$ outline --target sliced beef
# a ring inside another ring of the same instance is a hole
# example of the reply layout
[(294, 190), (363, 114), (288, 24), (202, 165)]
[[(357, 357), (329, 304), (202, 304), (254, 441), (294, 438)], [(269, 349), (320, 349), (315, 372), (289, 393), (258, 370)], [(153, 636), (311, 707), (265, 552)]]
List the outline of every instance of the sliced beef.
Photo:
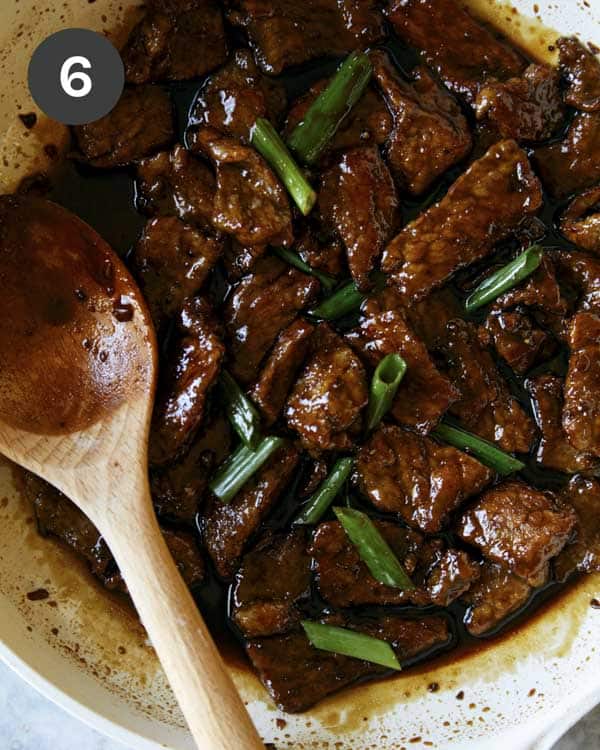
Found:
[(480, 580), (474, 583), (462, 599), (469, 606), (464, 621), (466, 628), (471, 635), (478, 636), (489, 633), (495, 630), (511, 615), (520, 609), (526, 604), (533, 592), (533, 588), (525, 581), (512, 573), (504, 566), (485, 561), (482, 566)]
[(580, 311), (570, 320), (568, 335), (570, 351), (569, 366), (565, 383), (564, 396), (563, 425), (571, 445), (578, 451), (600, 457), (600, 308), (595, 311)]
[(560, 55), (560, 68), (568, 84), (565, 99), (567, 103), (578, 109), (586, 111), (600, 111), (600, 62), (597, 57), (578, 40), (574, 37), (568, 38), (562, 37), (557, 42)]
[(281, 332), (250, 393), (253, 400), (259, 407), (267, 425), (273, 424), (281, 414), (297, 373), (308, 354), (312, 335), (315, 327), (302, 319), (298, 319)]
[(465, 428), (488, 440), (497, 442), (502, 449), (509, 452), (528, 452), (535, 436), (535, 427), (533, 422), (510, 392), (506, 382), (498, 370), (488, 350), (481, 345), (475, 325), (463, 320), (456, 319), (447, 324), (445, 339), (440, 341), (440, 352), (444, 355), (448, 375), (460, 393), (460, 398), (450, 405), (450, 410), (461, 422)]
[(324, 450), (349, 450), (352, 446), (351, 435), (360, 429), (362, 409), (368, 404), (368, 392), (365, 370), (358, 357), (339, 335), (335, 333), (325, 324), (319, 324), (312, 343), (313, 351), (287, 401), (285, 412), (288, 426), (299, 434), (302, 443), (306, 449), (314, 453)]
[(168, 93), (155, 86), (143, 86), (125, 89), (119, 101), (109, 114), (98, 120), (74, 128), (75, 138), (85, 160), (95, 168), (113, 168), (130, 164), (168, 145), (174, 137), (171, 102)]
[(552, 256), (560, 274), (561, 285), (570, 298), (571, 306), (565, 310), (597, 311), (600, 307), (600, 259), (575, 251), (559, 251)]
[(228, 420), (222, 415), (212, 420), (200, 434), (195, 437), (190, 447), (181, 457), (164, 467), (152, 469), (150, 475), (153, 504), (157, 514), (161, 518), (190, 526), (195, 524), (196, 517), (205, 494), (212, 469), (227, 457), (231, 441), (231, 430)]
[[(344, 118), (326, 148), (325, 154), (335, 151), (351, 149), (363, 145), (381, 145), (387, 140), (392, 128), (392, 118), (383, 98), (374, 87), (368, 87), (358, 101)], [(293, 130), (304, 118), (309, 108), (329, 83), (329, 79), (324, 79), (311, 86), (309, 90), (294, 102), (287, 115), (284, 133), (287, 138)]]
[(232, 620), (246, 638), (253, 638), (286, 632), (299, 623), (301, 613), (296, 603), (306, 598), (310, 595), (311, 576), (310, 557), (307, 551), (307, 540), (304, 528), (297, 528), (287, 534), (266, 539), (245, 555), (236, 577), (232, 598)]
[(160, 332), (165, 321), (173, 316), (182, 306), (186, 298), (195, 294), (201, 287), (222, 253), (222, 243), (174, 217), (159, 217), (151, 220), (146, 224), (142, 236), (135, 246), (131, 258), (131, 263), (140, 287), (149, 306), (156, 329)]
[(459, 394), (447, 377), (440, 373), (431, 359), (425, 346), (416, 336), (406, 318), (406, 311), (402, 308), (400, 296), (389, 288), (379, 295), (369, 298), (362, 308), (359, 326), (346, 335), (346, 340), (375, 368), (383, 357), (391, 353), (399, 353), (407, 362), (407, 370), (392, 406), (391, 413), (395, 420), (422, 433), (427, 433), (434, 427), (452, 402)]
[(554, 561), (554, 569), (558, 580), (564, 580), (570, 574), (576, 571), (588, 573), (595, 572), (600, 572), (600, 482), (596, 479), (588, 479), (581, 477), (573, 477), (563, 494), (563, 501), (574, 509), (577, 519), (574, 537)]
[(245, 246), (240, 244), (234, 238), (230, 238), (226, 244), (223, 259), (224, 266), (229, 280), (236, 282), (253, 270), (259, 258), (263, 257), (266, 253), (268, 249), (268, 245), (259, 245)]
[(559, 73), (547, 65), (531, 64), (521, 76), (504, 81), (490, 81), (480, 88), (474, 104), (476, 117), (503, 138), (512, 138), (519, 141), (542, 141), (551, 137), (564, 118), (564, 107), (559, 82)]
[(539, 267), (528, 279), (525, 283), (520, 284), (501, 295), (494, 302), (493, 310), (506, 310), (520, 306), (525, 306), (538, 313), (542, 313), (544, 321), (551, 323), (550, 328), (556, 328), (552, 324), (564, 317), (567, 312), (566, 302), (563, 298), (560, 284), (557, 279), (555, 261), (549, 254), (545, 254)]
[(600, 180), (600, 153), (597, 145), (600, 140), (600, 112), (576, 113), (563, 140), (536, 149), (534, 156), (534, 163), (545, 187), (554, 198), (562, 198), (597, 184)]
[(181, 145), (176, 145), (172, 151), (162, 152), (140, 162), (137, 171), (137, 205), (140, 210), (152, 216), (160, 215), (176, 216), (186, 222), (207, 225), (211, 222), (216, 185), (214, 176), (206, 164), (196, 158)]
[[(445, 335), (446, 327), (451, 320), (464, 315), (464, 302), (459, 300), (452, 287), (446, 286), (433, 292), (421, 301), (412, 303), (406, 307), (406, 315), (416, 334), (425, 344), (428, 350), (434, 350), (438, 340)], [(390, 293), (386, 289), (386, 294)]]
[(403, 80), (384, 52), (377, 51), (371, 54), (374, 65), (374, 76), (392, 114), (393, 126), (386, 144), (386, 157), (392, 171), (403, 189), (414, 195), (420, 195), (443, 173), (467, 155), (471, 147), (471, 136), (465, 117), (455, 100), (437, 84), (424, 68), (420, 68), (413, 72), (413, 80), (409, 83)]
[(402, 40), (422, 51), (424, 58), (437, 72), (448, 87), (469, 102), (473, 102), (482, 84), (491, 79), (503, 81), (519, 75), (525, 67), (524, 59), (512, 48), (471, 16), (457, 0), (392, 0), (388, 10), (388, 16), (396, 32)]
[(347, 253), (341, 238), (336, 234), (325, 234), (320, 222), (308, 221), (301, 230), (293, 249), (310, 267), (338, 278), (345, 278), (349, 276), (347, 264)]
[(479, 575), (478, 565), (471, 561), (466, 553), (445, 549), (444, 543), (439, 540), (426, 542), (421, 534), (388, 521), (375, 521), (375, 525), (407, 572), (416, 588), (411, 590), (405, 590), (382, 584), (373, 577), (339, 522), (322, 522), (316, 529), (310, 549), (313, 559), (319, 593), (330, 605), (341, 608), (368, 605), (393, 605), (412, 604), (418, 606), (433, 604), (445, 606), (462, 594)]
[(192, 108), (189, 121), (192, 126), (186, 137), (193, 149), (198, 128), (211, 127), (225, 134), (238, 138), (244, 142), (249, 142), (252, 128), (257, 118), (262, 117), (276, 124), (285, 108), (286, 98), (282, 85), (263, 76), (258, 69), (249, 50), (241, 49), (236, 51), (227, 64), (207, 79), (200, 90)]
[(132, 31), (122, 53), (127, 80), (136, 84), (159, 80), (179, 80), (200, 77), (225, 62), (227, 49), (222, 15), (219, 4), (214, 0), (198, 0), (166, 4), (160, 0), (153, 0), (148, 3), (145, 15)]
[(293, 268), (272, 256), (259, 261), (251, 274), (245, 277), (234, 287), (225, 307), (224, 316), (232, 360), (230, 366), (233, 374), (238, 381), (245, 385), (255, 381), (261, 362), (283, 329), (290, 325), (297, 315), (316, 295), (320, 286), (317, 280)]
[(380, 156), (377, 147), (366, 146), (341, 153), (338, 161), (323, 174), (319, 196), (319, 210), (325, 227), (338, 233), (346, 248), (348, 263), (352, 276), (359, 288), (366, 289), (370, 287), (369, 275), (377, 262), (385, 245), (397, 228), (399, 217), (399, 206), (394, 183), (390, 173)]
[(398, 514), (406, 523), (427, 533), (434, 533), (440, 531), (449, 513), (457, 508), (465, 499), (480, 492), (493, 478), (492, 471), (467, 454), (447, 445), (441, 445), (429, 438), (419, 436), (395, 426), (385, 425), (376, 430), (358, 453), (356, 469), (359, 486), (379, 511)]
[[(304, 633), (299, 630), (282, 635), (251, 640), (246, 643), (246, 651), (261, 680), (275, 702), (282, 710), (292, 713), (304, 711), (325, 697), (361, 678), (369, 675), (384, 674), (388, 670), (372, 663), (317, 649), (312, 646)], [(445, 648), (451, 640), (447, 622), (443, 617), (427, 616), (417, 619), (410, 619), (396, 615), (388, 615), (373, 622), (361, 621), (349, 621), (339, 617), (328, 619), (333, 624), (351, 628), (390, 642), (400, 661), (411, 659), (422, 653)]]
[(241, 555), (292, 478), (299, 460), (299, 452), (292, 446), (284, 446), (274, 453), (267, 463), (253, 476), (237, 494), (230, 503), (224, 504), (214, 497), (210, 500), (202, 520), (205, 545), (218, 573), (222, 578), (229, 579), (235, 574)]
[(150, 448), (151, 463), (161, 465), (176, 458), (192, 440), (203, 420), (207, 395), (218, 377), (225, 351), (220, 334), (220, 329), (207, 302), (199, 298), (192, 298), (184, 304), (177, 322), (177, 336), (171, 347), (167, 365), (161, 376), (154, 410)]
[(189, 588), (194, 588), (200, 585), (204, 579), (205, 571), (204, 560), (200, 552), (194, 535), (188, 532), (177, 530), (163, 529), (162, 532), (170, 552), (183, 579)]
[(595, 254), (600, 256), (600, 187), (595, 187), (586, 191), (572, 200), (567, 209), (563, 214), (560, 221), (560, 228), (563, 235), (571, 242)]
[(540, 492), (519, 481), (506, 481), (494, 488), (486, 490), (473, 506), (463, 514), (457, 524), (457, 532), (463, 540), (477, 547), (489, 559), (502, 565), (534, 586), (539, 585), (545, 580), (548, 569), (548, 561), (559, 553), (568, 541), (575, 524), (575, 516), (571, 510), (558, 506), (551, 494)]
[(365, 47), (384, 37), (383, 22), (374, 0), (311, 0), (301, 3), (290, 0), (276, 0), (266, 3), (255, 0), (230, 0), (229, 20), (246, 31), (258, 65), (267, 73), (279, 75), (287, 66), (298, 65), (317, 57), (343, 55), (359, 47)]
[(590, 470), (600, 465), (599, 461), (590, 455), (577, 451), (570, 443), (562, 426), (563, 396), (563, 383), (560, 378), (550, 375), (541, 375), (526, 382), (526, 388), (531, 395), (536, 420), (541, 436), (537, 451), (537, 461), (546, 467), (573, 474), (582, 471)]
[(199, 149), (214, 162), (217, 175), (217, 190), (214, 198), (212, 222), (216, 228), (235, 237), (242, 245), (273, 244), (290, 245), (293, 241), (290, 207), (286, 191), (263, 158), (252, 148), (241, 143), (237, 139), (225, 136), (210, 127), (198, 131), (196, 144)]
[(452, 184), (444, 198), (404, 228), (388, 245), (383, 256), (382, 267), (400, 291), (410, 299), (420, 299), (447, 280), (456, 271), (484, 257), (492, 251), (495, 244), (509, 236), (527, 216), (535, 213), (542, 203), (541, 185), (531, 169), (525, 152), (513, 141), (501, 141), (493, 146)]
[(498, 354), (516, 374), (524, 374), (538, 361), (552, 355), (555, 349), (551, 336), (537, 325), (530, 315), (522, 311), (493, 310), (486, 319), (484, 325), (480, 330), (480, 339), (484, 347), (492, 344)]

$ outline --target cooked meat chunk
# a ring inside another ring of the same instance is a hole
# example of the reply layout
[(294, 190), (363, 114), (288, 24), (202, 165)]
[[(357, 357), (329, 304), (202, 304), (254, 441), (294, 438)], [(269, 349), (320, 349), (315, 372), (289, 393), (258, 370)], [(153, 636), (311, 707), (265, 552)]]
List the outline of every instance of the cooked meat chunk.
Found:
[(560, 89), (558, 72), (546, 65), (531, 64), (522, 75), (504, 82), (490, 81), (480, 88), (474, 106), (477, 119), (483, 121), (503, 138), (511, 138), (521, 141), (542, 141), (550, 138), (562, 121), (565, 112)]
[(243, 246), (231, 237), (225, 246), (223, 261), (226, 272), (229, 279), (234, 282), (238, 281), (254, 269), (257, 261), (267, 253), (268, 245), (263, 245)]
[(562, 216), (560, 223), (561, 232), (571, 242), (583, 248), (600, 256), (600, 186), (590, 189), (573, 199)]
[(218, 573), (222, 578), (229, 579), (235, 574), (241, 555), (292, 478), (299, 459), (299, 452), (293, 446), (284, 446), (273, 454), (267, 463), (251, 478), (230, 503), (225, 504), (215, 498), (210, 501), (202, 521), (205, 545)]
[(446, 339), (440, 343), (440, 349), (446, 360), (448, 375), (462, 396), (450, 406), (450, 411), (459, 419), (465, 428), (488, 440), (497, 442), (502, 449), (509, 452), (528, 452), (534, 439), (535, 429), (533, 422), (510, 392), (507, 384), (498, 370), (488, 350), (482, 347), (477, 335), (477, 328), (471, 323), (456, 319), (449, 323), (446, 330)]
[(493, 305), (495, 310), (504, 310), (522, 305), (550, 316), (549, 320), (564, 317), (567, 311), (566, 303), (562, 296), (561, 288), (557, 280), (554, 259), (545, 254), (539, 267), (528, 279), (525, 283), (520, 284), (498, 297)]
[(150, 309), (156, 329), (160, 331), (166, 319), (171, 318), (182, 306), (186, 298), (195, 294), (200, 288), (220, 256), (222, 249), (222, 243), (174, 217), (159, 217), (148, 222), (140, 239), (134, 248), (131, 260), (132, 266)]
[[(302, 631), (295, 631), (274, 637), (251, 640), (246, 643), (246, 651), (261, 680), (277, 705), (283, 710), (293, 713), (303, 711), (328, 695), (367, 675), (384, 674), (386, 669), (369, 662), (317, 649), (312, 646)], [(333, 624), (352, 628), (389, 642), (400, 660), (408, 660), (422, 653), (446, 647), (450, 639), (447, 621), (443, 617), (428, 616), (417, 619), (410, 619), (396, 615), (387, 615), (373, 623), (346, 621), (342, 618), (335, 618)]]
[(525, 68), (525, 62), (518, 53), (472, 17), (457, 0), (391, 0), (388, 16), (397, 34), (407, 43), (421, 50), (425, 59), (437, 72), (448, 87), (469, 102), (473, 102), (481, 85), (490, 79), (503, 81), (516, 76)]
[(526, 382), (526, 387), (532, 398), (536, 421), (541, 433), (541, 437), (537, 451), (537, 461), (547, 467), (572, 474), (592, 469), (600, 465), (599, 461), (588, 454), (577, 451), (569, 442), (562, 424), (563, 398), (563, 383), (559, 378), (551, 375), (542, 375)]
[(145, 15), (132, 31), (122, 53), (127, 80), (136, 84), (159, 80), (178, 80), (200, 77), (225, 62), (227, 50), (222, 14), (218, 3), (214, 0), (192, 0), (167, 6), (162, 0), (153, 0), (147, 4), (148, 8)]
[(568, 372), (566, 377), (564, 395), (563, 425), (571, 445), (578, 451), (600, 457), (600, 311), (592, 312), (583, 311), (576, 314), (571, 320), (569, 326), (569, 339), (570, 355)]
[(138, 208), (149, 215), (159, 215), (176, 216), (184, 221), (203, 225), (207, 225), (211, 222), (215, 189), (215, 179), (209, 168), (179, 144), (172, 151), (160, 153), (147, 159), (142, 160), (138, 166), (136, 187)]
[(410, 299), (420, 299), (447, 280), (455, 271), (484, 257), (492, 251), (495, 244), (509, 236), (524, 218), (536, 212), (542, 202), (541, 186), (531, 169), (526, 155), (514, 141), (501, 141), (494, 146), (453, 183), (444, 198), (404, 228), (388, 245), (383, 256), (382, 269), (391, 275), (393, 283)]
[(483, 562), (480, 580), (473, 584), (463, 598), (469, 608), (465, 616), (464, 622), (469, 634), (476, 636), (487, 634), (497, 629), (507, 618), (525, 605), (533, 592), (532, 588), (527, 582), (510, 572), (506, 567), (488, 562)]
[(309, 597), (311, 580), (310, 558), (307, 552), (306, 534), (304, 528), (297, 528), (288, 534), (266, 539), (245, 555), (235, 581), (232, 600), (232, 620), (245, 636), (252, 638), (285, 632), (298, 624), (301, 614), (296, 603)]
[[(351, 149), (363, 145), (381, 145), (387, 140), (392, 128), (392, 117), (382, 97), (373, 87), (369, 87), (358, 101), (344, 118), (325, 150), (326, 154), (334, 151)], [(329, 79), (323, 79), (315, 84), (294, 102), (287, 115), (284, 133), (288, 137), (298, 123), (302, 121), (311, 105), (327, 86)]]
[(166, 92), (156, 86), (143, 86), (132, 88), (126, 88), (117, 104), (108, 115), (100, 119), (73, 129), (79, 147), (86, 161), (93, 166), (99, 168), (112, 168), (130, 164), (168, 145), (174, 137), (170, 97)]
[(196, 143), (199, 149), (214, 162), (217, 174), (217, 191), (214, 198), (212, 222), (217, 229), (232, 235), (243, 245), (272, 244), (290, 245), (293, 241), (290, 207), (286, 191), (262, 157), (253, 148), (243, 145), (236, 139), (224, 136), (214, 129), (204, 128), (198, 132)]
[(384, 425), (376, 431), (359, 451), (356, 464), (356, 469), (359, 486), (379, 511), (398, 514), (406, 523), (427, 533), (434, 533), (440, 531), (449, 513), (457, 508), (465, 499), (480, 492), (492, 479), (492, 471), (467, 454), (447, 445), (440, 445), (431, 439), (419, 436), (395, 426)]
[(469, 559), (466, 553), (446, 549), (442, 541), (425, 542), (421, 534), (387, 521), (375, 521), (376, 526), (417, 587), (413, 590), (404, 590), (382, 584), (373, 577), (339, 522), (327, 522), (320, 524), (317, 528), (309, 551), (313, 558), (319, 592), (329, 604), (340, 608), (365, 605), (391, 605), (412, 604), (418, 606), (433, 604), (446, 606), (464, 592), (479, 575), (478, 566)]
[(449, 285), (435, 291), (419, 302), (411, 303), (406, 309), (406, 315), (416, 334), (425, 344), (428, 350), (434, 350), (438, 339), (445, 335), (446, 328), (449, 321), (464, 314), (464, 304), (457, 297)]
[(357, 356), (341, 337), (335, 333), (325, 324), (319, 324), (312, 343), (313, 353), (303, 369), (286, 404), (285, 414), (289, 428), (297, 431), (305, 448), (311, 452), (317, 453), (322, 450), (348, 450), (352, 445), (351, 434), (360, 428), (362, 410), (368, 403), (368, 393), (365, 370)]
[(243, 278), (234, 288), (227, 301), (224, 316), (232, 358), (231, 369), (235, 378), (244, 385), (256, 380), (261, 362), (283, 329), (290, 325), (296, 316), (315, 296), (319, 288), (319, 281), (293, 268), (273, 257), (261, 259), (256, 265), (253, 273)]
[(220, 331), (207, 302), (199, 298), (192, 298), (184, 304), (177, 322), (178, 333), (177, 340), (173, 343), (167, 366), (162, 374), (155, 404), (150, 445), (150, 457), (153, 464), (161, 465), (176, 458), (191, 441), (202, 423), (207, 395), (218, 376), (225, 351), (220, 335)]
[(554, 261), (560, 273), (561, 285), (565, 287), (570, 295), (574, 297), (578, 310), (595, 311), (600, 308), (600, 259), (575, 251), (560, 251), (554, 254)]
[(280, 334), (259, 376), (250, 393), (253, 400), (259, 407), (267, 425), (273, 424), (282, 412), (288, 395), (294, 382), (296, 375), (308, 353), (314, 326), (303, 320), (297, 319)]
[(370, 286), (369, 275), (377, 262), (385, 245), (396, 229), (399, 217), (399, 206), (394, 183), (390, 173), (380, 156), (377, 147), (367, 146), (343, 152), (338, 161), (323, 174), (319, 198), (319, 209), (325, 227), (338, 233), (345, 245), (351, 274), (359, 288), (366, 289)]
[(581, 477), (573, 477), (563, 494), (563, 500), (573, 508), (577, 517), (574, 539), (564, 548), (554, 562), (555, 573), (558, 580), (563, 580), (570, 574), (576, 571), (588, 573), (593, 572), (600, 572), (600, 482), (596, 479), (588, 479)]
[(488, 559), (508, 567), (510, 571), (521, 577), (533, 586), (540, 585), (546, 578), (549, 560), (560, 552), (569, 539), (575, 524), (575, 517), (573, 512), (556, 504), (552, 496), (534, 489), (519, 481), (506, 481), (494, 488), (486, 490), (473, 506), (462, 515), (457, 525), (457, 532), (463, 540), (479, 548)]
[(554, 198), (562, 198), (592, 186), (600, 181), (600, 153), (597, 145), (600, 140), (600, 111), (591, 113), (577, 113), (571, 123), (564, 139), (536, 149), (534, 156), (534, 163), (545, 187)]
[(228, 420), (221, 416), (214, 419), (201, 434), (194, 439), (191, 446), (184, 455), (165, 467), (152, 469), (150, 476), (153, 504), (158, 516), (174, 522), (193, 525), (208, 485), (210, 471), (228, 455), (231, 438), (231, 431)]
[(575, 108), (586, 111), (600, 111), (600, 61), (592, 52), (582, 45), (580, 41), (574, 37), (568, 38), (563, 37), (556, 42), (560, 52), (560, 66), (568, 84), (565, 96), (565, 101)]
[(320, 223), (310, 222), (303, 227), (293, 249), (310, 267), (338, 278), (346, 278), (349, 274), (347, 263), (347, 253), (340, 237), (336, 234), (324, 236)]
[(386, 147), (386, 157), (391, 169), (402, 188), (414, 195), (420, 195), (443, 173), (467, 155), (471, 147), (471, 136), (466, 120), (457, 104), (448, 93), (443, 90), (424, 69), (420, 68), (413, 73), (413, 80), (410, 84), (402, 80), (386, 54), (378, 51), (371, 54), (374, 65), (374, 76), (387, 102), (393, 117), (393, 125)]
[(170, 552), (183, 579), (189, 588), (194, 588), (201, 584), (204, 578), (205, 570), (204, 561), (198, 548), (195, 537), (190, 533), (179, 530), (175, 531), (163, 528), (162, 532)]
[(460, 395), (449, 380), (437, 370), (424, 345), (416, 336), (407, 320), (398, 295), (394, 290), (388, 289), (379, 295), (369, 298), (362, 308), (359, 326), (346, 335), (346, 340), (374, 367), (389, 353), (399, 353), (407, 363), (407, 370), (393, 404), (391, 412), (395, 420), (422, 433), (427, 433), (434, 427), (452, 402)]
[(342, 55), (360, 47), (366, 47), (383, 37), (383, 22), (374, 0), (311, 0), (301, 3), (290, 0), (273, 0), (267, 4), (253, 0), (230, 0), (229, 5), (232, 9), (228, 16), (232, 23), (245, 29), (258, 64), (266, 73), (279, 74), (288, 66), (300, 64), (317, 57)]
[(189, 121), (191, 125), (187, 138), (189, 143), (193, 146), (198, 128), (211, 127), (225, 134), (238, 138), (244, 142), (249, 142), (251, 130), (257, 118), (262, 117), (276, 123), (285, 107), (285, 92), (282, 85), (263, 76), (258, 69), (249, 50), (241, 49), (236, 51), (228, 63), (205, 81), (192, 108)]
[(510, 312), (503, 310), (493, 310), (488, 316), (480, 333), (480, 339), (484, 347), (492, 343), (499, 356), (503, 358), (510, 368), (518, 374), (525, 374), (544, 354), (550, 356), (553, 352), (552, 340), (548, 333), (538, 327), (528, 314), (518, 311)]

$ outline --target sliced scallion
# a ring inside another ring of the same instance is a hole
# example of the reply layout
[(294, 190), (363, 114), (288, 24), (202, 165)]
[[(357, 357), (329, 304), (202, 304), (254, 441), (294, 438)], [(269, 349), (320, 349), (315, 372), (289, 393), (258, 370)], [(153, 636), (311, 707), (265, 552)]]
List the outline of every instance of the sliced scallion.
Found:
[(317, 622), (304, 620), (301, 624), (311, 644), (318, 649), (366, 661), (394, 670), (401, 671), (401, 666), (390, 644), (380, 639), (352, 630)]
[(488, 441), (481, 438), (460, 428), (442, 422), (432, 433), (437, 438), (461, 450), (470, 452), (483, 463), (496, 471), (500, 475), (505, 476), (521, 470), (525, 467), (525, 464), (509, 454), (504, 452)]

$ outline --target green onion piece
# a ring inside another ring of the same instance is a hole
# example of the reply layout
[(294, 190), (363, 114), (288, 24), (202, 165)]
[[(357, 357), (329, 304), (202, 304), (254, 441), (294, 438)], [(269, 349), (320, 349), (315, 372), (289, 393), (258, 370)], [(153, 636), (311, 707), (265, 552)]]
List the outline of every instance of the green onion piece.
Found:
[(304, 525), (316, 524), (327, 510), (341, 489), (348, 478), (353, 466), (353, 458), (346, 457), (337, 460), (333, 468), (327, 477), (306, 503), (302, 511), (295, 520), (293, 524)]
[(378, 581), (386, 585), (405, 590), (414, 590), (415, 586), (392, 550), (370, 518), (364, 512), (351, 508), (335, 507), (334, 511), (350, 540), (357, 550), (361, 558), (368, 568), (373, 577)]
[(260, 439), (260, 415), (250, 400), (227, 371), (222, 371), (220, 379), (220, 387), (224, 398), (227, 415), (233, 427), (246, 446), (251, 449), (255, 449)]
[(303, 620), (301, 624), (311, 644), (318, 649), (366, 661), (399, 671), (402, 669), (390, 644), (380, 639), (348, 629), (312, 621)]
[[(334, 320), (356, 311), (359, 310), (368, 295), (361, 292), (352, 280), (341, 287), (335, 292), (309, 313), (312, 317), (324, 320)], [(376, 272), (371, 276), (375, 283), (374, 288), (375, 292), (381, 291), (385, 285), (386, 279), (386, 275), (380, 272)]]
[(326, 291), (331, 291), (337, 283), (336, 279), (311, 267), (311, 266), (301, 259), (299, 255), (288, 249), (279, 247), (274, 249), (275, 254), (283, 260), (298, 269), (318, 279), (323, 287)]
[(401, 356), (395, 353), (390, 353), (381, 360), (376, 368), (371, 382), (368, 409), (366, 430), (370, 431), (376, 427), (391, 407), (394, 398), (407, 369), (407, 364)]
[(252, 144), (266, 160), (274, 170), (282, 181), (301, 212), (306, 215), (311, 211), (317, 198), (316, 194), (300, 169), (293, 159), (277, 132), (266, 119), (258, 118), (252, 130), (251, 140)]
[(488, 441), (474, 435), (460, 428), (442, 422), (431, 434), (461, 450), (468, 450), (483, 463), (496, 471), (500, 475), (505, 476), (523, 469), (525, 464), (512, 456), (504, 452)]
[(532, 245), (512, 261), (486, 279), (470, 294), (465, 303), (467, 312), (472, 312), (496, 298), (504, 292), (518, 284), (533, 273), (539, 266), (542, 260), (544, 249), (538, 245)]
[(353, 52), (342, 64), (324, 91), (317, 97), (308, 110), (303, 120), (296, 126), (288, 139), (288, 145), (301, 161), (312, 164), (318, 159), (334, 135), (341, 123), (364, 92), (372, 74), (372, 66), (367, 54), (360, 52)]
[(265, 437), (258, 445), (254, 452), (243, 444), (221, 465), (208, 487), (216, 497), (224, 503), (229, 503), (253, 474), (260, 469), (272, 454), (284, 444), (284, 439), (279, 437)]

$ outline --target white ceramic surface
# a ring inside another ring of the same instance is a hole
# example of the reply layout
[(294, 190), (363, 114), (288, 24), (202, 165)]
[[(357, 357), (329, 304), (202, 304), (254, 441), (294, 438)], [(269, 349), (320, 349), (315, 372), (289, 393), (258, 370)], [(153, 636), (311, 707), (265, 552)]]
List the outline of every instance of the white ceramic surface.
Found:
[[(596, 648), (600, 611), (588, 607), (591, 598), (600, 594), (600, 578), (591, 578), (524, 629), (473, 656), (381, 683), (362, 686), (326, 701), (305, 716), (286, 716), (275, 709), (254, 677), (236, 663), (231, 670), (265, 739), (282, 749), (304, 747), (350, 749), (417, 747), (426, 742), (451, 750), (548, 749), (565, 730), (600, 700), (600, 661)], [(9, 468), (0, 466), (0, 657), (45, 695), (97, 729), (140, 750), (189, 750), (193, 747), (160, 670), (138, 624), (122, 607), (96, 586), (74, 558), (36, 534), (29, 509), (15, 489)], [(61, 145), (62, 133), (41, 118), (33, 131), (26, 131), (16, 114), (35, 110), (23, 84), (27, 60), (35, 44), (52, 31), (73, 25), (109, 30), (115, 17), (122, 31), (133, 22), (132, 2), (72, 0), (63, 4), (37, 4), (36, 0), (3, 1), (0, 10), (0, 188), (8, 191), (23, 174), (44, 166), (43, 144)], [(514, 0), (524, 15), (537, 7), (546, 25), (600, 43), (600, 3), (570, 1), (533, 3)], [(495, 0), (478, 0), (479, 10), (495, 20), (511, 17), (510, 25), (537, 54), (545, 53), (552, 37), (526, 15), (514, 16)], [(26, 594), (42, 587), (50, 593), (47, 599), (31, 601)], [(427, 689), (432, 682), (440, 684), (436, 693)]]

